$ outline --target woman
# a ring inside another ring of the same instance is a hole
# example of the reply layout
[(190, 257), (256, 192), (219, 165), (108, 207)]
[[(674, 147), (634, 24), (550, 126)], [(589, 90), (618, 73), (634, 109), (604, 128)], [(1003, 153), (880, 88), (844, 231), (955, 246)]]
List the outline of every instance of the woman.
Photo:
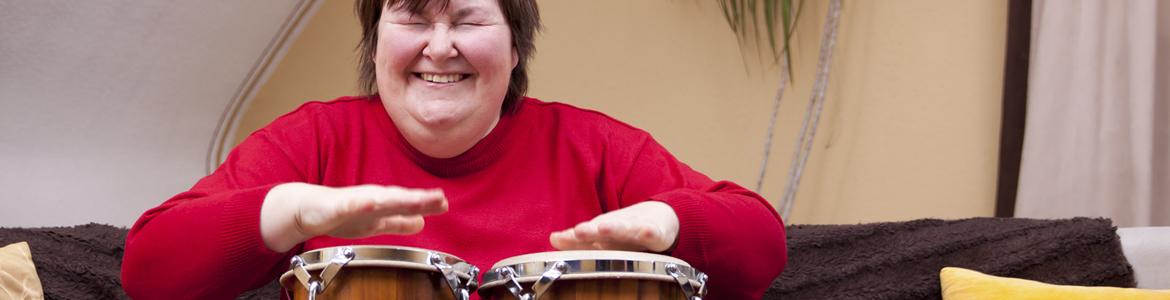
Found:
[(222, 166), (189, 190), (146, 212), (130, 230), (123, 266), (123, 285), (134, 298), (229, 298), (269, 282), (287, 269), (290, 256), (317, 248), (362, 244), (381, 244), (420, 247), (454, 254), (483, 269), (508, 256), (561, 249), (604, 249), (657, 252), (677, 256), (710, 275), (708, 299), (756, 299), (785, 265), (783, 224), (763, 198), (730, 182), (715, 182), (675, 159), (645, 132), (596, 112), (524, 97), (527, 82), (526, 65), (533, 52), (533, 39), (540, 22), (535, 0), (371, 0), (356, 3), (363, 27), (361, 75), (368, 96), (308, 103), (252, 134), (232, 152)]

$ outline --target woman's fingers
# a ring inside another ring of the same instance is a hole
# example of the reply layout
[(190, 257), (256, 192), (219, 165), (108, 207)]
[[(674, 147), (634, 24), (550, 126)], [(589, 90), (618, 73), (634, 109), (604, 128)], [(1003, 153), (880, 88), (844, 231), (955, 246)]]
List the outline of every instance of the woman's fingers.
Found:
[(448, 207), (446, 198), (441, 190), (418, 190), (393, 187), (364, 186), (353, 189), (341, 197), (344, 202), (341, 217), (352, 217), (364, 215), (433, 215), (446, 212)]
[(657, 235), (653, 229), (645, 225), (636, 225), (620, 221), (598, 220), (580, 223), (573, 228), (550, 235), (550, 241), (554, 248), (561, 250), (617, 250), (640, 251), (649, 250)]
[(562, 250), (585, 250), (596, 249), (592, 244), (592, 242), (584, 242), (575, 237), (575, 233), (573, 229), (569, 229), (564, 231), (556, 232), (550, 235), (550, 242), (555, 249)]
[(654, 250), (656, 234), (653, 234), (656, 230), (653, 225), (646, 223), (632, 223), (617, 221), (615, 222), (601, 222), (597, 225), (598, 231), (598, 238), (595, 242), (600, 249), (623, 250), (641, 251), (648, 250)]
[(343, 188), (332, 188), (327, 196), (315, 197), (302, 206), (298, 219), (305, 232), (310, 235), (327, 235), (346, 238), (358, 238), (380, 234), (413, 234), (422, 230), (424, 223), (422, 217), (446, 212), (448, 207), (446, 198), (443, 192), (437, 189), (409, 189), (390, 186), (363, 185)]
[(425, 222), (422, 215), (391, 215), (393, 216), (375, 217), (365, 217), (353, 219), (338, 227), (328, 234), (331, 236), (343, 238), (359, 238), (382, 234), (388, 234), (405, 235), (418, 233), (423, 229)]
[(583, 222), (570, 229), (550, 234), (550, 242), (555, 249), (566, 250), (592, 249), (611, 250), (650, 251), (659, 252), (668, 250), (677, 238), (678, 234), (679, 222), (677, 216), (669, 205), (655, 201), (647, 201), (603, 214), (589, 221)]
[(425, 221), (421, 215), (411, 215), (409, 216), (396, 215), (392, 216), (384, 217), (377, 223), (377, 229), (371, 234), (414, 234), (419, 232), (423, 229)]

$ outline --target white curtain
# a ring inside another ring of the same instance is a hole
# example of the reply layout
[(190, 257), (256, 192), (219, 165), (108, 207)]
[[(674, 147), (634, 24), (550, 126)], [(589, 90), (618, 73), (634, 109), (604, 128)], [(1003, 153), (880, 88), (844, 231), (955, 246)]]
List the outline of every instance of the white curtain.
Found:
[(1016, 217), (1061, 218), (1077, 216), (1099, 216), (1111, 218), (1117, 226), (1170, 226), (1170, 68), (1170, 1), (1144, 0), (1054, 0), (1035, 0), (1033, 8), (1032, 44), (1026, 128), (1016, 209)]

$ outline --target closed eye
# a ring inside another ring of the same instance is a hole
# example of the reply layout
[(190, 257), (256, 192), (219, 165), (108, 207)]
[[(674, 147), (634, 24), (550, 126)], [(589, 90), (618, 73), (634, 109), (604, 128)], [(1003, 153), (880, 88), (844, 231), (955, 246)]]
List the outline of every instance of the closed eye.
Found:
[(412, 14), (409, 17), (399, 23), (406, 25), (419, 26), (424, 25), (428, 25), (426, 21), (418, 15)]

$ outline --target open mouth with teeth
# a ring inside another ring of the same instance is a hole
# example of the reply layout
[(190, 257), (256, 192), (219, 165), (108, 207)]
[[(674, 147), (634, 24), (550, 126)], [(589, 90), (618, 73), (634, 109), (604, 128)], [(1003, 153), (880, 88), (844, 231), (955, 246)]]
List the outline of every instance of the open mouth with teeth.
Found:
[(445, 74), (423, 73), (413, 73), (414, 76), (425, 81), (433, 83), (453, 83), (465, 80), (471, 75), (467, 74)]

